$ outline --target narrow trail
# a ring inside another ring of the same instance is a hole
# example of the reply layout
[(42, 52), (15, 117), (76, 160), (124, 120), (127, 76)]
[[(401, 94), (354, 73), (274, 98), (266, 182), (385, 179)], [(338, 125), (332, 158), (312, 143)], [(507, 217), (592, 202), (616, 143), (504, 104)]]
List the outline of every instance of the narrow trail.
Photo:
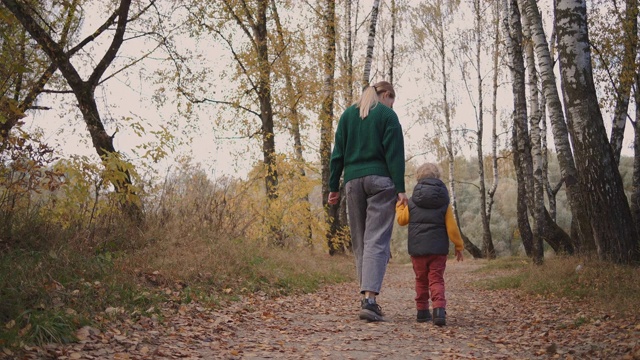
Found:
[(447, 326), (441, 327), (415, 321), (413, 274), (410, 266), (390, 265), (378, 300), (387, 318), (387, 322), (369, 323), (358, 319), (359, 302), (356, 283), (329, 286), (314, 294), (268, 299), (258, 296), (248, 297), (223, 309), (208, 310), (194, 304), (173, 307), (162, 323), (148, 319), (116, 325), (102, 332), (86, 327), (79, 332), (80, 342), (64, 346), (54, 345), (41, 349), (34, 349), (21, 358), (84, 359), (342, 359), (549, 359), (640, 359), (640, 315), (621, 318), (591, 311), (587, 306), (560, 299), (546, 299), (521, 294), (515, 291), (483, 291), (473, 284), (490, 275), (476, 270), (482, 265), (481, 261), (468, 260), (462, 263), (449, 262), (446, 274), (447, 296)]

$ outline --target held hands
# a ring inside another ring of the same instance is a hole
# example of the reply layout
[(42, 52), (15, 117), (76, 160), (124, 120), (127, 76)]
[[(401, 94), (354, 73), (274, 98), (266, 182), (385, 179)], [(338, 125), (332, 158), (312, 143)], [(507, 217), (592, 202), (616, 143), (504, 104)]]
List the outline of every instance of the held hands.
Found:
[(340, 193), (338, 192), (330, 192), (328, 196), (328, 204), (333, 205), (337, 204), (340, 197)]
[(396, 207), (399, 205), (403, 205), (407, 206), (408, 204), (408, 198), (406, 194), (407, 193), (398, 193), (397, 196), (397, 200)]
[(463, 254), (462, 251), (458, 250), (456, 250), (455, 253), (456, 260), (459, 262), (464, 260)]

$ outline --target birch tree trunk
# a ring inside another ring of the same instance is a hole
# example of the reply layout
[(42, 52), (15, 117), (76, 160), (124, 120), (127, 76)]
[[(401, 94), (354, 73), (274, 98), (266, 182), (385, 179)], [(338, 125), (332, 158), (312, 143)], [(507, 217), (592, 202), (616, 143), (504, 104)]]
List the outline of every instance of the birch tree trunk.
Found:
[[(539, 106), (541, 117), (540, 125), (541, 131), (542, 166), (544, 186), (549, 205), (549, 215), (555, 224), (556, 223), (557, 211), (557, 195), (561, 188), (564, 182), (562, 178), (556, 185), (552, 186), (549, 179), (548, 168), (548, 157), (547, 125), (546, 98), (543, 92), (539, 92), (540, 98), (540, 106)], [(554, 22), (550, 39), (550, 57), (555, 59), (556, 27)], [(579, 238), (579, 236), (575, 222), (572, 222), (571, 231), (571, 237), (575, 239)], [(555, 0), (554, 0), (553, 5), (555, 9)]]
[(492, 214), (492, 209), (494, 202), (494, 196), (497, 190), (499, 178), (498, 159), (497, 145), (498, 141), (497, 128), (497, 119), (498, 115), (497, 100), (497, 94), (499, 86), (498, 82), (500, 71), (499, 67), (500, 63), (500, 45), (501, 41), (500, 32), (500, 15), (500, 1), (495, 1), (494, 8), (494, 31), (495, 39), (493, 47), (493, 63), (492, 92), (492, 127), (491, 142), (492, 148), (491, 153), (493, 177), (492, 183), (487, 193), (488, 198), (487, 203), (487, 216), (490, 222)]
[(530, 163), (526, 157), (530, 157), (530, 143), (527, 126), (526, 90), (525, 85), (525, 67), (522, 47), (523, 41), (522, 23), (517, 0), (512, 0), (507, 4), (507, 0), (503, 0), (503, 29), (509, 59), (514, 103), (513, 120), (513, 137), (512, 142), (514, 162), (518, 185), (517, 208), (518, 227), (522, 238), (523, 245), (528, 256), (534, 256), (533, 243), (538, 241), (539, 234), (533, 232), (530, 225), (528, 216), (527, 181), (530, 177), (525, 169), (526, 164)]
[(344, 38), (344, 51), (343, 55), (344, 59), (343, 66), (343, 72), (346, 78), (346, 84), (344, 94), (345, 107), (349, 106), (354, 102), (353, 89), (354, 78), (353, 57), (353, 39), (352, 18), (352, 0), (345, 0), (344, 4), (346, 36)]
[(593, 80), (587, 23), (586, 2), (579, 0), (558, 0), (556, 9), (559, 59), (563, 93), (569, 130), (572, 138), (579, 178), (579, 184), (585, 197), (591, 221), (591, 227), (600, 259), (627, 264), (639, 258), (638, 236), (624, 191), (621, 177), (618, 170), (613, 153), (607, 139)]
[(395, 40), (397, 25), (397, 16), (398, 11), (396, 3), (396, 0), (391, 0), (391, 19), (392, 23), (391, 28), (391, 47), (389, 57), (389, 71), (388, 69), (389, 82), (394, 85), (394, 77), (395, 55)]
[(638, 5), (637, 0), (625, 0), (625, 17), (622, 23), (622, 32), (623, 52), (621, 68), (617, 82), (616, 99), (610, 142), (616, 164), (619, 164), (626, 122), (630, 96), (631, 86), (633, 84), (636, 71), (636, 58), (638, 42)]
[(542, 83), (542, 88), (546, 99), (547, 107), (562, 177), (566, 187), (566, 191), (573, 218), (578, 230), (579, 238), (573, 240), (575, 247), (581, 251), (588, 252), (594, 245), (590, 227), (590, 220), (583, 205), (582, 196), (578, 182), (578, 177), (562, 107), (558, 93), (555, 75), (553, 71), (553, 62), (550, 56), (549, 49), (542, 24), (542, 20), (535, 0), (521, 0), (523, 5), (523, 12), (526, 16), (531, 28), (531, 34), (534, 45), (535, 54)]
[(477, 135), (477, 155), (480, 195), (481, 218), (483, 227), (483, 244), (482, 249), (484, 257), (490, 259), (494, 259), (496, 255), (491, 235), (490, 223), (490, 219), (487, 214), (487, 193), (485, 180), (483, 146), (483, 139), (484, 119), (483, 84), (481, 62), (482, 37), (483, 33), (482, 28), (482, 15), (480, 7), (480, 0), (473, 0), (474, 13), (476, 49), (475, 67), (476, 69), (477, 91), (477, 107), (476, 111)]
[(640, 130), (639, 126), (640, 122), (640, 99), (640, 74), (635, 74), (635, 83), (634, 98), (636, 106), (635, 109), (635, 121), (633, 122), (634, 130), (634, 162), (632, 181), (632, 189), (630, 199), (630, 208), (637, 231), (640, 227)]
[(542, 235), (544, 232), (544, 199), (542, 175), (542, 161), (541, 146), (540, 123), (541, 115), (538, 100), (538, 81), (533, 48), (528, 24), (525, 20), (523, 28), (525, 56), (528, 81), (530, 111), (529, 124), (531, 151), (531, 173), (525, 174), (530, 178), (529, 185), (529, 196), (532, 200), (530, 203), (530, 210), (534, 221), (533, 234), (533, 258), (535, 264), (541, 265), (544, 257)]
[(549, 156), (548, 151), (547, 130), (546, 111), (546, 101), (544, 94), (540, 93), (540, 111), (541, 117), (540, 126), (542, 161), (542, 173), (544, 185), (544, 189), (547, 196), (549, 207), (549, 214), (554, 223), (556, 222), (557, 212), (557, 195), (563, 184), (561, 179), (556, 185), (552, 186), (550, 182), (548, 171), (548, 160)]
[[(521, 157), (518, 148), (518, 138), (516, 125), (512, 127), (512, 139), (511, 143), (512, 147), (514, 167), (516, 172), (517, 188), (517, 202), (516, 206), (517, 212), (517, 219), (518, 229), (525, 252), (528, 257), (533, 257), (533, 243), (534, 235), (530, 225), (527, 204), (527, 196), (526, 183), (523, 171), (521, 171)], [(514, 109), (513, 117), (517, 116)]]
[(327, 202), (329, 189), (331, 146), (333, 135), (333, 130), (335, 82), (334, 81), (336, 50), (336, 40), (335, 19), (336, 15), (335, 6), (335, 0), (326, 0), (324, 12), (324, 24), (325, 28), (324, 37), (324, 46), (323, 64), (324, 78), (322, 107), (320, 116), (321, 132), (321, 140), (320, 151), (322, 167), (321, 171), (322, 179), (322, 197), (323, 205), (326, 210), (326, 220), (329, 229), (327, 235), (329, 254), (333, 255), (344, 248), (338, 242), (339, 216), (340, 204), (330, 205)]
[[(352, 29), (352, 0), (345, 0), (345, 18), (347, 33), (344, 44), (344, 66), (343, 73), (346, 74), (346, 88), (344, 93), (345, 107), (350, 106), (354, 101), (353, 89), (354, 81), (354, 64), (353, 52), (354, 42), (353, 38), (357, 36), (357, 29)], [(347, 249), (351, 249), (351, 242), (346, 240), (350, 238), (350, 234), (348, 220), (346, 195), (345, 186), (340, 186), (340, 199), (339, 222), (341, 234), (345, 240), (344, 244)]]
[(375, 41), (376, 28), (379, 9), (380, 0), (375, 0), (372, 7), (367, 45), (365, 63), (363, 75), (361, 83), (362, 89), (369, 85), (370, 79), (370, 75), (373, 57), (373, 53)]
[(448, 76), (446, 45), (448, 41), (445, 34), (445, 26), (443, 16), (445, 11), (441, 0), (437, 0), (435, 4), (435, 28), (433, 33), (435, 36), (434, 43), (437, 49), (437, 55), (439, 60), (440, 70), (440, 79), (442, 86), (442, 105), (444, 112), (446, 137), (447, 137), (446, 147), (449, 177), (448, 183), (453, 211), (463, 240), (465, 249), (470, 252), (474, 258), (482, 258), (484, 253), (465, 235), (459, 225), (459, 217), (457, 207), (454, 174), (454, 148), (451, 123), (451, 110), (449, 102), (448, 87)]

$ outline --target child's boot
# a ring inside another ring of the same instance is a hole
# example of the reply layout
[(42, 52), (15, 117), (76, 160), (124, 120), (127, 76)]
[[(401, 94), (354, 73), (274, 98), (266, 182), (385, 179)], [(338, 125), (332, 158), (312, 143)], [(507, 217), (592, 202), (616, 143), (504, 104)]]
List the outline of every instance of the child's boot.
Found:
[(427, 308), (427, 310), (418, 310), (417, 313), (417, 322), (427, 322), (432, 320), (432, 317), (430, 312)]
[(442, 326), (446, 325), (446, 312), (444, 308), (434, 308), (433, 311), (433, 320), (434, 324), (438, 326)]

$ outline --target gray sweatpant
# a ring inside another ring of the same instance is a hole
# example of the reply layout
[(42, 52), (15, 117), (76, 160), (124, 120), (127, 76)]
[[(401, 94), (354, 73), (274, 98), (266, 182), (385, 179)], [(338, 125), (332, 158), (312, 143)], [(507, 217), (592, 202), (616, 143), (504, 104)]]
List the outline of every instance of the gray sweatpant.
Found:
[(396, 190), (390, 177), (371, 175), (351, 180), (346, 185), (346, 194), (348, 209), (348, 216), (351, 235), (352, 247), (355, 257), (356, 270), (361, 292), (369, 291), (379, 294), (390, 256), (390, 243), (395, 215), (395, 204), (397, 199)]

